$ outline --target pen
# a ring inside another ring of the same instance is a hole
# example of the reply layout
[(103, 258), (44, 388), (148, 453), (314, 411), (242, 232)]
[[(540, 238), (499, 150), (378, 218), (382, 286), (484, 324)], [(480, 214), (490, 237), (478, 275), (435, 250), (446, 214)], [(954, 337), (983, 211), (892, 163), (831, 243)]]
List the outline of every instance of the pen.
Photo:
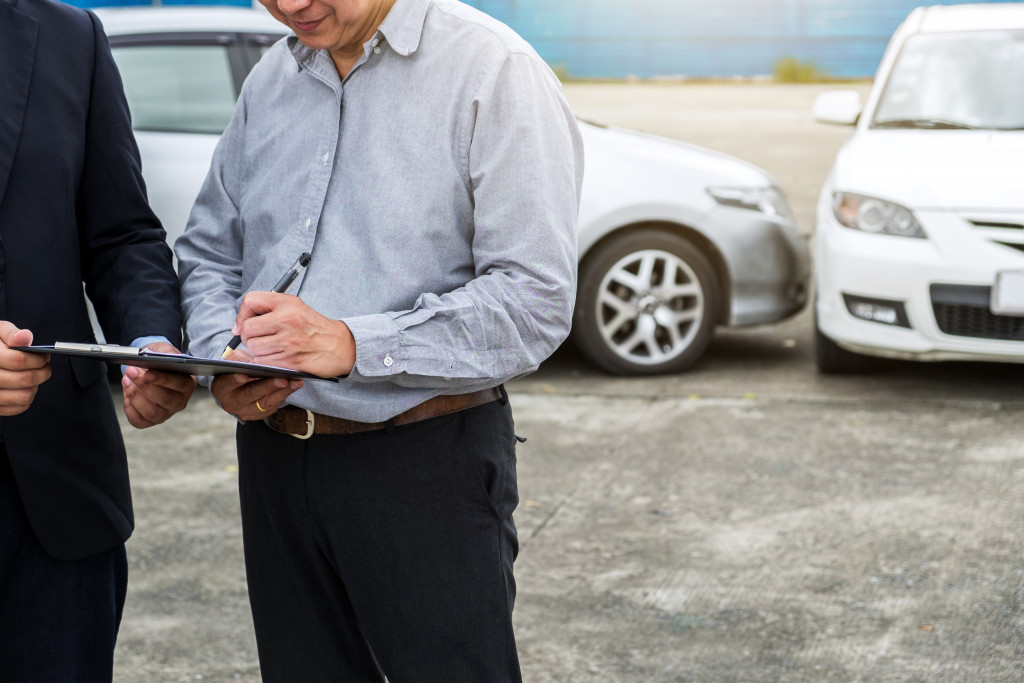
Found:
[[(305, 251), (280, 279), (271, 291), (277, 293), (285, 293), (303, 269), (307, 266), (311, 259), (311, 255)], [(222, 354), (222, 358), (224, 358), (239, 346), (241, 339), (240, 335), (235, 335), (228, 343)]]

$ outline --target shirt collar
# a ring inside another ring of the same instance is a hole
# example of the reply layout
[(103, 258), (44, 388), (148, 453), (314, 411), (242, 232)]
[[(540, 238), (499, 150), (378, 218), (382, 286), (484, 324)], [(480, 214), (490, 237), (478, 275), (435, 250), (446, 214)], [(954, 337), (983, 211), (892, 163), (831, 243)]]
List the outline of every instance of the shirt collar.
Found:
[[(409, 56), (418, 49), (424, 26), (427, 11), (432, 0), (397, 0), (377, 31), (385, 37), (392, 50), (403, 56)], [(287, 37), (287, 44), (300, 70), (310, 67), (319, 51), (308, 48), (293, 34)]]
[(378, 30), (387, 40), (391, 48), (397, 53), (403, 56), (408, 56), (412, 54), (418, 49), (423, 30), (427, 11), (432, 0), (397, 0)]

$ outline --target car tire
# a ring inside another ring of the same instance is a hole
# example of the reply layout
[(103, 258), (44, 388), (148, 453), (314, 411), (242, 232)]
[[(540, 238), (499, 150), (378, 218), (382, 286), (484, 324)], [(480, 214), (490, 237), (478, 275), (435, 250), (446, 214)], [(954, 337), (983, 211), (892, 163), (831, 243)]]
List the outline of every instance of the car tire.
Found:
[(818, 371), (823, 374), (851, 374), (873, 372), (880, 368), (880, 360), (874, 357), (865, 355), (850, 351), (840, 346), (821, 331), (815, 318), (815, 359)]
[(581, 265), (573, 331), (575, 344), (586, 357), (607, 372), (619, 375), (648, 375), (678, 372), (691, 367), (703, 354), (712, 338), (719, 310), (721, 294), (715, 273), (707, 257), (685, 237), (668, 231), (645, 229), (616, 236), (597, 246)]

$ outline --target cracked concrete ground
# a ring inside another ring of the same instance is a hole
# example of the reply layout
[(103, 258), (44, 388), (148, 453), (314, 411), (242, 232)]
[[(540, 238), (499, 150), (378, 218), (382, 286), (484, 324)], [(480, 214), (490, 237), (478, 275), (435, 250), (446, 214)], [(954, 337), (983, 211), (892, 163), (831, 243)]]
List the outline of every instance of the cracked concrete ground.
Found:
[[(519, 433), (529, 439), (519, 450), (520, 506), (516, 518), (522, 544), (517, 566), (516, 630), (526, 682), (938, 681), (1024, 681), (1024, 541), (1021, 537), (1024, 477), (1024, 366), (895, 364), (886, 372), (860, 377), (819, 377), (813, 369), (810, 315), (806, 312), (782, 325), (718, 333), (708, 356), (687, 374), (657, 378), (609, 378), (564, 347), (536, 375), (509, 385)], [(259, 680), (241, 552), (232, 420), (203, 392), (171, 423), (142, 433), (126, 428), (135, 495), (137, 531), (129, 543), (130, 587), (116, 659), (116, 681)], [(808, 111), (819, 86), (633, 84), (569, 86), (568, 95), (579, 115), (707, 145), (758, 163), (778, 177), (803, 225), (810, 227), (815, 194), (846, 131), (813, 124)]]

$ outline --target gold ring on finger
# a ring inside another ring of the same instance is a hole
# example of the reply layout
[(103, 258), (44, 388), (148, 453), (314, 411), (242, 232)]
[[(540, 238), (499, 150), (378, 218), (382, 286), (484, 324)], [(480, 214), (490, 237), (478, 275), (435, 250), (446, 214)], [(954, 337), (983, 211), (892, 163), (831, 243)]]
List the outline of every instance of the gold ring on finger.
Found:
[(260, 412), (267, 412), (267, 409), (266, 409), (261, 406), (260, 405), (259, 400), (256, 400), (255, 404), (257, 408)]

